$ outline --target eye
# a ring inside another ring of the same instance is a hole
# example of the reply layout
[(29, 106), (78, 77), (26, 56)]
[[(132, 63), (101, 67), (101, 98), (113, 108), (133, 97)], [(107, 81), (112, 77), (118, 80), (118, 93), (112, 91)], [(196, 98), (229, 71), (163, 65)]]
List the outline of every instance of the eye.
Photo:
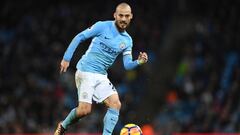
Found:
[(129, 18), (131, 16), (129, 15), (125, 15), (126, 18)]
[(119, 14), (119, 17), (123, 17), (123, 15), (121, 14)]

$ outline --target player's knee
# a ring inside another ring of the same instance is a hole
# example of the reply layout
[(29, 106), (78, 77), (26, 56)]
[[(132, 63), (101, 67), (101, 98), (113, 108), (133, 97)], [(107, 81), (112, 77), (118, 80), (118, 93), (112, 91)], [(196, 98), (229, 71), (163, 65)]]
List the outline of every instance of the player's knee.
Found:
[(116, 104), (117, 109), (120, 110), (121, 106), (121, 102), (119, 100)]
[(121, 106), (121, 102), (118, 100), (117, 100), (110, 102), (109, 105), (110, 108), (114, 108), (118, 110), (120, 110)]
[(77, 107), (77, 116), (80, 117), (85, 116), (91, 113), (91, 106), (81, 105)]
[(91, 113), (91, 109), (77, 109), (77, 116), (80, 117), (85, 116)]

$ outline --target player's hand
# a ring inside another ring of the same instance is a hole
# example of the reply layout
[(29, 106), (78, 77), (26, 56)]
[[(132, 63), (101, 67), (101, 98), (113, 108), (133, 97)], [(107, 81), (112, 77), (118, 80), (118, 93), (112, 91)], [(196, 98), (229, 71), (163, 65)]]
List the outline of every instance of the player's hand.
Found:
[(69, 62), (63, 59), (62, 60), (60, 64), (60, 74), (67, 71), (67, 69), (69, 66)]
[(148, 60), (148, 56), (146, 52), (140, 52), (138, 57), (138, 61), (140, 65), (146, 63)]

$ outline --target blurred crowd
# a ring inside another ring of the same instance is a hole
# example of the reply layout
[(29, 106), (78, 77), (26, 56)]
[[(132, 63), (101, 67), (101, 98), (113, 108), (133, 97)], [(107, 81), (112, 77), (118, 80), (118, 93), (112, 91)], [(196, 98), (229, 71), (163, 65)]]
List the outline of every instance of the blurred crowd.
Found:
[[(125, 71), (122, 64), (122, 56), (119, 56), (113, 67), (109, 69), (109, 77), (119, 93), (122, 103), (121, 115), (116, 128), (117, 134), (123, 125), (130, 122), (136, 123), (142, 126), (147, 123), (159, 134), (166, 135), (176, 132), (240, 132), (240, 101), (238, 97), (240, 93), (240, 60), (239, 29), (240, 25), (238, 7), (240, 2), (234, 1), (209, 1), (205, 0), (199, 6), (197, 1), (184, 0), (187, 4), (184, 11), (190, 18), (195, 18), (193, 31), (175, 40), (174, 46), (179, 49), (170, 55), (178, 58), (176, 62), (175, 75), (170, 77), (166, 84), (167, 90), (157, 90), (160, 96), (161, 91), (165, 91), (164, 99), (157, 100), (162, 103), (156, 103), (146, 106), (142, 106), (146, 102), (157, 101), (148, 96), (151, 89), (155, 90), (151, 85), (151, 78), (158, 78), (159, 64), (157, 60), (162, 47), (162, 41), (173, 16), (183, 7), (177, 0), (169, 0), (147, 2), (140, 0), (136, 2), (129, 2), (133, 9), (134, 18), (128, 30), (134, 41), (133, 55), (135, 59), (140, 51), (147, 51), (149, 56), (149, 63), (132, 71)], [(73, 107), (77, 105), (77, 94), (74, 77), (76, 63), (88, 46), (90, 39), (83, 43), (77, 48), (68, 71), (60, 76), (59, 71), (59, 64), (65, 50), (75, 35), (100, 20), (111, 20), (116, 6), (120, 1), (106, 1), (103, 5), (102, 1), (89, 2), (85, 0), (79, 1), (72, 0), (68, 1), (10, 1), (2, 1), (0, 12), (1, 17), (0, 26), (0, 133), (30, 133), (53, 132), (57, 123), (65, 117)], [(102, 132), (102, 121), (106, 108), (102, 105), (93, 104), (92, 114), (70, 128), (68, 132)], [(138, 121), (141, 115), (139, 110), (154, 110), (149, 108), (154, 108), (155, 112), (152, 120)]]
[(165, 97), (165, 103), (160, 107), (159, 112), (154, 121), (155, 129), (165, 135), (178, 132), (183, 132), (216, 133), (240, 133), (240, 48), (240, 30), (239, 7), (240, 3), (236, 1), (221, 1), (217, 2), (210, 2), (205, 6), (205, 10), (194, 9), (195, 13), (198, 17), (194, 23), (194, 31), (176, 40), (176, 45), (178, 45), (179, 52), (178, 57), (178, 64), (175, 75), (169, 84), (169, 89)]

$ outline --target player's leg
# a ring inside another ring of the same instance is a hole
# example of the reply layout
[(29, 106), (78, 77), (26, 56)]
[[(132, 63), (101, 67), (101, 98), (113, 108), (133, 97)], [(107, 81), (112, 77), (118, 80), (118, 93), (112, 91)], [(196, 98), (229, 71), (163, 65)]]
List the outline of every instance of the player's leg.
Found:
[(108, 109), (106, 113), (104, 118), (104, 122), (103, 135), (111, 135), (118, 120), (120, 108), (121, 108), (121, 102), (120, 102), (118, 94), (114, 94), (108, 97), (108, 98), (104, 100), (105, 105), (109, 108)]
[(65, 120), (58, 124), (58, 126), (54, 134), (55, 135), (63, 135), (65, 131), (69, 126), (70, 125), (74, 124), (75, 123), (80, 119), (85, 116), (89, 114), (91, 111), (91, 104), (86, 102), (79, 102), (79, 103), (78, 107), (75, 108), (71, 110), (71, 111), (65, 119)]
[(80, 100), (78, 107), (77, 107), (73, 109), (72, 110), (65, 119), (62, 123), (63, 128), (66, 129), (70, 126), (68, 125), (71, 125), (75, 123), (80, 119), (87, 115), (91, 112), (91, 104), (86, 102), (81, 102)]
[[(120, 102), (118, 94), (115, 88), (112, 84), (107, 77), (108, 76), (104, 76), (103, 75), (102, 80), (100, 76), (100, 81), (101, 83), (97, 86), (94, 94), (93, 99), (98, 102), (104, 102), (108, 109), (104, 117), (103, 123), (104, 121), (103, 135), (111, 135), (118, 120), (119, 112), (119, 111), (121, 107), (121, 102)], [(96, 97), (98, 98), (95, 98)]]
[[(75, 75), (76, 87), (77, 85), (78, 93), (78, 97), (79, 103), (77, 107), (71, 110), (71, 111), (64, 120), (60, 123), (59, 123), (54, 135), (60, 135), (64, 134), (64, 131), (71, 125), (75, 123), (80, 119), (85, 116), (89, 114), (91, 111), (91, 107), (93, 94), (94, 88), (93, 90), (91, 79), (88, 78), (92, 76), (90, 76), (87, 74), (80, 71), (77, 71)], [(93, 77), (92, 81), (94, 79)]]

